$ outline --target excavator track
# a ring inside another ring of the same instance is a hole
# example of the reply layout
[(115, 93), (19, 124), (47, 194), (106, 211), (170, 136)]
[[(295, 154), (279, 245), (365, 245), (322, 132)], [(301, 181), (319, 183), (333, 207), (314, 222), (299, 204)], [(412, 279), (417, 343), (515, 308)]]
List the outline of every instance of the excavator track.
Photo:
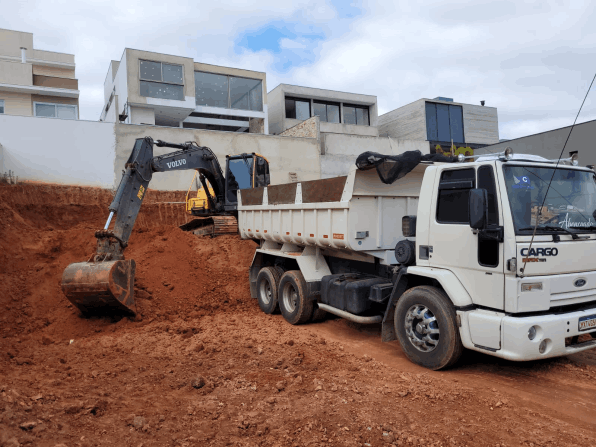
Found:
[(237, 219), (233, 216), (211, 216), (213, 217), (196, 218), (179, 227), (184, 231), (190, 231), (199, 236), (209, 235), (209, 236), (213, 237), (226, 234), (238, 234), (238, 224)]

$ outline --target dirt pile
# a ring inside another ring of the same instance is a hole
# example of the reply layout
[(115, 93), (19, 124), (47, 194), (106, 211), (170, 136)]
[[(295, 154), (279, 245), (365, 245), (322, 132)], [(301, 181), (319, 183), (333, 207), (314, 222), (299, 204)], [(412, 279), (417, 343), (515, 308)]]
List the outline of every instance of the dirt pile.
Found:
[[(468, 355), (457, 369), (443, 373), (429, 372), (407, 362), (396, 343), (381, 344), (378, 327), (360, 326), (336, 319), (312, 325), (290, 326), (278, 315), (263, 315), (248, 291), (248, 270), (256, 245), (235, 237), (199, 238), (179, 230), (169, 220), (177, 217), (145, 212), (146, 222), (135, 230), (125, 255), (137, 261), (136, 292), (139, 317), (135, 319), (81, 318), (60, 292), (61, 271), (70, 263), (86, 259), (95, 249), (94, 230), (103, 223), (110, 192), (81, 189), (78, 197), (59, 187), (54, 197), (41, 186), (40, 190), (0, 188), (0, 315), (0, 446), (97, 446), (101, 445), (164, 446), (236, 445), (241, 446), (370, 446), (467, 445), (514, 446), (595, 445), (596, 411), (594, 404), (596, 371), (588, 356), (518, 365), (479, 355)], [(54, 205), (44, 215), (45, 203)]]

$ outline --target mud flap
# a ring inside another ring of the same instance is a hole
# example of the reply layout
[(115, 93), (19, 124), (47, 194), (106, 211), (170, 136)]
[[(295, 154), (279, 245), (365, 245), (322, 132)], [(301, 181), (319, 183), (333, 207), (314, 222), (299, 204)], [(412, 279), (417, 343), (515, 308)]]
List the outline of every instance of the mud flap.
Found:
[(70, 264), (64, 271), (61, 285), (63, 292), (70, 302), (74, 305), (85, 315), (106, 315), (121, 314), (136, 315), (136, 308), (133, 295), (134, 289), (134, 281), (136, 265), (134, 260), (119, 260), (104, 262), (87, 262)]
[(408, 283), (407, 268), (402, 268), (400, 270), (390, 297), (388, 303), (382, 323), (382, 342), (386, 342), (396, 340), (397, 336), (395, 332), (394, 319), (395, 309), (396, 303), (400, 296), (406, 291)]

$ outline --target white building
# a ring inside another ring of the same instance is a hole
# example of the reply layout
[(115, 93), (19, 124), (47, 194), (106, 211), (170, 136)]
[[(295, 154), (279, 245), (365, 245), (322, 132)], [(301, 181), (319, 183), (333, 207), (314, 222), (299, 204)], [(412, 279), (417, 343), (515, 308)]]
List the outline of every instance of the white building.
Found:
[(258, 133), (268, 134), (266, 83), (266, 73), (199, 63), (190, 58), (136, 50), (126, 48), (120, 61), (111, 61), (104, 84), (105, 104), (100, 117), (101, 121), (211, 130)]

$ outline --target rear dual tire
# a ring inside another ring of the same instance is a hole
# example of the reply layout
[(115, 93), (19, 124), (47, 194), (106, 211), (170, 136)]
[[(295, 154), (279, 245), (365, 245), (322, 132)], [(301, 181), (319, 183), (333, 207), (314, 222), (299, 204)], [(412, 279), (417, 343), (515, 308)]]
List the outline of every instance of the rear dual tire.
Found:
[(260, 270), (256, 280), (257, 290), (257, 299), (259, 306), (264, 313), (269, 314), (273, 314), (280, 310), (285, 320), (292, 324), (300, 324), (308, 322), (309, 320), (315, 322), (324, 320), (328, 313), (321, 309), (307, 296), (307, 285), (301, 272), (297, 270), (285, 272), (281, 267), (277, 266), (272, 267), (265, 267)]
[(280, 310), (285, 320), (294, 325), (306, 323), (312, 318), (314, 306), (313, 301), (309, 299), (307, 291), (307, 285), (301, 272), (297, 270), (292, 270), (284, 273), (280, 280), (279, 287), (279, 298), (278, 298)]
[(260, 270), (256, 280), (257, 286), (257, 299), (259, 306), (264, 313), (271, 314), (278, 312), (278, 297), (279, 293), (278, 290), (281, 274), (279, 269), (275, 267), (265, 267)]

